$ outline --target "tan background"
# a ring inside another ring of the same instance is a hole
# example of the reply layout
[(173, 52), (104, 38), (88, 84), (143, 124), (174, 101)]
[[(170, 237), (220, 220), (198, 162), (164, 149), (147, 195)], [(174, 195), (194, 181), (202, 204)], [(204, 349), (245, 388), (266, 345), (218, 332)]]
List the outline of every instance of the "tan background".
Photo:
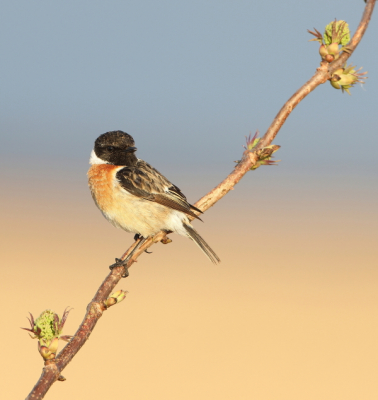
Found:
[[(118, 287), (130, 291), (125, 301), (104, 314), (87, 344), (63, 373), (68, 381), (55, 384), (46, 398), (55, 400), (71, 398), (190, 399), (375, 399), (378, 393), (377, 375), (378, 295), (377, 289), (376, 194), (366, 188), (357, 192), (335, 178), (322, 181), (310, 176), (294, 175), (286, 182), (276, 180), (273, 168), (250, 173), (232, 193), (204, 216), (205, 224), (195, 224), (223, 260), (219, 267), (214, 267), (189, 240), (172, 235), (173, 243), (167, 246), (155, 245), (152, 255), (144, 255), (130, 271), (130, 277), (120, 283)], [(3, 259), (1, 303), (3, 307), (0, 352), (2, 356), (0, 374), (8, 399), (24, 398), (39, 377), (42, 361), (32, 340), (18, 326), (28, 327), (26, 317), (29, 310), (36, 316), (46, 307), (61, 313), (67, 305), (73, 307), (65, 329), (66, 334), (74, 333), (84, 314), (86, 305), (107, 272), (107, 267), (131, 240), (131, 236), (112, 227), (97, 211), (85, 187), (71, 188), (63, 182), (54, 192), (41, 183), (28, 189), (30, 201), (26, 202), (21, 189), (16, 197), (5, 199), (5, 222), (2, 226)], [(195, 183), (188, 181), (185, 192), (197, 191)], [(258, 193), (248, 198), (250, 192)]]

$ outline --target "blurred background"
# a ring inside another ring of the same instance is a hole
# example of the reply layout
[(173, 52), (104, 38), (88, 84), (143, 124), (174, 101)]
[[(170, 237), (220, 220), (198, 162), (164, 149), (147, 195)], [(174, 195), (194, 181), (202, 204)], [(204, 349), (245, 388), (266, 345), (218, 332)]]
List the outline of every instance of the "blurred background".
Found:
[[(112, 227), (97, 210), (87, 188), (88, 159), (96, 136), (110, 130), (123, 129), (135, 138), (139, 157), (147, 160), (183, 190), (192, 204), (219, 183), (232, 169), (242, 153), (246, 135), (258, 129), (263, 134), (285, 101), (312, 76), (320, 61), (317, 44), (305, 30), (322, 29), (335, 18), (347, 20), (353, 32), (359, 23), (365, 3), (361, 0), (334, 0), (269, 2), (255, 1), (71, 1), (5, 1), (0, 16), (2, 67), (1, 100), (1, 236), (2, 250), (1, 287), (2, 312), (0, 381), (7, 400), (24, 398), (39, 378), (43, 363), (36, 345), (20, 327), (26, 327), (29, 310), (36, 317), (47, 307), (61, 314), (66, 306), (73, 306), (64, 333), (73, 335), (84, 315), (86, 307), (114, 261), (133, 242), (132, 235)], [(167, 399), (376, 399), (378, 395), (378, 322), (377, 169), (378, 9), (365, 36), (349, 61), (369, 71), (367, 83), (351, 89), (352, 97), (325, 84), (309, 95), (293, 112), (273, 143), (282, 145), (275, 158), (283, 160), (276, 167), (262, 167), (250, 173), (195, 226), (223, 260), (214, 267), (191, 241), (172, 234), (173, 244), (155, 246), (130, 269), (130, 276), (116, 287), (130, 291), (124, 302), (105, 313), (85, 346), (63, 373), (68, 381), (55, 383), (46, 398), (55, 400), (92, 398)]]

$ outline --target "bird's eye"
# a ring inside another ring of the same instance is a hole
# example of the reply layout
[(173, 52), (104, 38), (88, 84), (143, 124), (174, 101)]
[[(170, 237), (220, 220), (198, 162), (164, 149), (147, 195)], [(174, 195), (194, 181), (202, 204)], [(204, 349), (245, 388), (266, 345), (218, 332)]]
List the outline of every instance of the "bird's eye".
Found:
[(111, 146), (109, 146), (108, 145), (107, 150), (111, 152), (115, 150), (115, 147)]

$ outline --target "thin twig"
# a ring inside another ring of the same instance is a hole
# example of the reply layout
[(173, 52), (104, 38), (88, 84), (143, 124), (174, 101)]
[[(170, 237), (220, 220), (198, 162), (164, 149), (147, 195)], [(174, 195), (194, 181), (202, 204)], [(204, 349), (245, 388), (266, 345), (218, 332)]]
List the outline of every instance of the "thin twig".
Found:
[[(203, 211), (207, 210), (229, 192), (251, 168), (257, 161), (256, 151), (271, 144), (282, 126), (295, 107), (312, 91), (318, 86), (328, 80), (333, 72), (345, 63), (357, 46), (366, 30), (374, 8), (375, 0), (368, 0), (360, 23), (348, 47), (351, 50), (349, 54), (345, 52), (335, 61), (330, 64), (322, 62), (313, 77), (300, 88), (284, 105), (277, 115), (254, 151), (245, 150), (241, 161), (235, 168), (221, 183), (198, 201), (194, 205)], [(121, 278), (125, 267), (117, 267), (110, 272), (97, 291), (93, 299), (87, 307), (87, 312), (83, 321), (72, 339), (56, 358), (55, 362), (45, 366), (38, 382), (28, 396), (27, 400), (41, 400), (52, 385), (59, 377), (63, 370), (85, 343), (104, 311), (103, 304)], [(160, 232), (145, 242), (134, 254), (127, 265), (128, 269), (145, 250), (165, 237), (166, 232)]]

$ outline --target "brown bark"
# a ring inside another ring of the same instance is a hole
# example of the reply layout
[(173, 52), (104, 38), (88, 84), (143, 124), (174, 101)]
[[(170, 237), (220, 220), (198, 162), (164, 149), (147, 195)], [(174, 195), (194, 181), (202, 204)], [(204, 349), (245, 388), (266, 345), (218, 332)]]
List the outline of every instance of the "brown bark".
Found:
[[(194, 204), (202, 211), (206, 211), (230, 191), (251, 168), (257, 161), (256, 151), (271, 144), (282, 126), (295, 107), (312, 91), (318, 86), (326, 82), (334, 71), (344, 64), (356, 48), (366, 30), (374, 8), (375, 0), (367, 0), (363, 16), (359, 25), (349, 45), (350, 53), (343, 53), (339, 59), (329, 64), (323, 61), (312, 78), (307, 82), (285, 103), (260, 141), (254, 152), (244, 151), (241, 162), (235, 168), (220, 184)], [(93, 299), (87, 307), (87, 312), (82, 322), (70, 343), (60, 352), (54, 363), (50, 363), (44, 367), (40, 378), (28, 396), (27, 400), (41, 400), (54, 382), (58, 380), (62, 371), (85, 343), (93, 330), (97, 322), (102, 315), (105, 308), (103, 304), (121, 278), (125, 267), (117, 267), (110, 272), (97, 291)], [(145, 250), (165, 237), (167, 233), (159, 232), (155, 237), (148, 239), (134, 254), (127, 265), (128, 269)], [(134, 243), (124, 256), (133, 249)]]

